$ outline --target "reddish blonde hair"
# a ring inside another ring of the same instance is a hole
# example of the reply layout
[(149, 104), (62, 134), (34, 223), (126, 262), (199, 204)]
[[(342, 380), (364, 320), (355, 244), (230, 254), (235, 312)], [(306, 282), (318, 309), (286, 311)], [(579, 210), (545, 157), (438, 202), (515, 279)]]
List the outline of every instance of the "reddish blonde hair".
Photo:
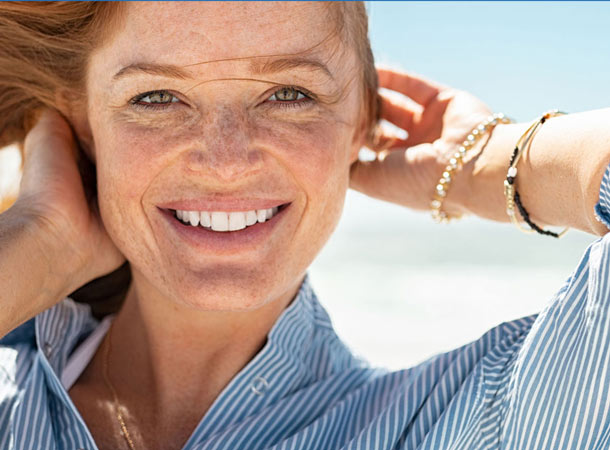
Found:
[(2, 2), (0, 6), (0, 98), (0, 148), (9, 144), (22, 142), (31, 122), (31, 115), (42, 106), (56, 107), (56, 93), (61, 90), (77, 93), (83, 93), (88, 55), (109, 36), (122, 8), (121, 3), (99, 2)]
[[(36, 112), (43, 106), (59, 109), (57, 103), (57, 92), (69, 93), (73, 96), (84, 98), (88, 57), (95, 48), (103, 44), (121, 24), (122, 12), (125, 6), (120, 2), (69, 2), (0, 2), (0, 102), (0, 149), (10, 144), (18, 144), (23, 155), (22, 143), (33, 122)], [(352, 46), (360, 63), (359, 79), (362, 87), (362, 103), (361, 114), (365, 115), (368, 133), (367, 142), (372, 142), (379, 114), (379, 107), (377, 91), (377, 76), (368, 36), (368, 20), (364, 2), (325, 2), (331, 18), (335, 22), (342, 41)], [(124, 295), (130, 279), (128, 262), (114, 273), (90, 283), (71, 295), (74, 299), (90, 303), (97, 317), (117, 310)], [(15, 199), (4, 199), (0, 198), (0, 213), (10, 207)]]
[[(119, 2), (77, 2), (0, 2), (0, 113), (0, 148), (12, 143), (22, 142), (28, 130), (32, 113), (42, 106), (56, 107), (55, 93), (61, 90), (83, 95), (88, 55), (108, 38), (120, 22), (121, 11), (125, 6)], [(377, 78), (368, 36), (368, 20), (363, 2), (328, 2), (335, 20), (344, 37), (355, 49), (362, 68), (360, 79), (364, 94), (364, 109), (371, 131), (378, 120)]]

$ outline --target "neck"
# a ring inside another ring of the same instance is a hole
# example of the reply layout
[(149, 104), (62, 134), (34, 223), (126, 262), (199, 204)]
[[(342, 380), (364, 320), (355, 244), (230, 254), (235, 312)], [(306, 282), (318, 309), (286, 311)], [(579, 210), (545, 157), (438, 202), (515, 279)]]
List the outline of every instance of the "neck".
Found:
[(257, 309), (246, 311), (203, 311), (183, 306), (155, 294), (134, 276), (124, 304), (113, 323), (112, 340), (111, 377), (124, 387), (118, 391), (129, 392), (135, 398), (150, 399), (151, 407), (158, 411), (171, 411), (187, 403), (209, 406), (227, 384), (265, 345), (268, 333), (279, 316), (297, 294), (302, 278), (280, 297), (272, 300)]

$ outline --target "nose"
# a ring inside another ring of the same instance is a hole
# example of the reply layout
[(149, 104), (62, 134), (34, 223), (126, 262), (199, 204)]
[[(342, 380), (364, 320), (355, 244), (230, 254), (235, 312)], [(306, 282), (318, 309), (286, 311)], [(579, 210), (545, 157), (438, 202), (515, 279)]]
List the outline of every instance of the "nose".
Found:
[(249, 137), (248, 126), (248, 121), (244, 114), (232, 109), (225, 108), (215, 111), (205, 120), (200, 130), (198, 144), (189, 150), (187, 157), (187, 165), (190, 170), (226, 181), (235, 181), (243, 178), (250, 174), (261, 170), (263, 156), (260, 149), (254, 148)]

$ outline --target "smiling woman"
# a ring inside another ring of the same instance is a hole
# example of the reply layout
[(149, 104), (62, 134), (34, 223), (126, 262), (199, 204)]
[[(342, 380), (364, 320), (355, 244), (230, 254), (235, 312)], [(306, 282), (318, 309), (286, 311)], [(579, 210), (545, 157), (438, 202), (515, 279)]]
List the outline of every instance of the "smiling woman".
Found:
[[(437, 181), (456, 145), (467, 145), (478, 157), (463, 157), (463, 175), (455, 180), (443, 207), (499, 220), (505, 212), (500, 185), (505, 174), (506, 152), (529, 124), (500, 124), (481, 101), (468, 94), (407, 73), (375, 69), (367, 35), (367, 21), (363, 3), (271, 2), (138, 2), (130, 3), (76, 2), (0, 3), (0, 144), (19, 143), (25, 158), (18, 200), (0, 219), (0, 448), (290, 449), (507, 448), (578, 448), (607, 448), (607, 400), (608, 334), (606, 278), (610, 220), (610, 172), (606, 110), (550, 120), (537, 139), (537, 151), (519, 168), (520, 192), (537, 222), (566, 225), (601, 235), (545, 313), (500, 325), (475, 342), (399, 372), (373, 367), (353, 354), (336, 335), (331, 320), (310, 286), (307, 269), (337, 226), (348, 187), (416, 209), (429, 206), (428, 188)], [(384, 117), (408, 131), (405, 139), (392, 139), (376, 130), (379, 105)], [(398, 105), (377, 94), (378, 73), (380, 84), (409, 96), (420, 109)], [(122, 285), (118, 304), (107, 305), (112, 294), (98, 287), (106, 276)], [(380, 154), (374, 161), (358, 161), (358, 152), (365, 143)], [(80, 301), (92, 293), (102, 300), (99, 311)], [(575, 416), (580, 425), (566, 427)], [(540, 200), (538, 192), (553, 192)]]
[[(76, 407), (96, 440), (113, 449), (126, 443), (119, 425), (127, 421), (130, 439), (147, 448), (177, 448), (184, 444), (200, 419), (231, 380), (265, 346), (270, 329), (301, 291), (306, 297), (305, 271), (337, 225), (349, 181), (349, 169), (377, 121), (376, 75), (366, 33), (366, 17), (362, 4), (293, 3), (117, 4), (75, 2), (33, 6), (16, 2), (2, 7), (2, 38), (9, 52), (0, 65), (6, 71), (18, 64), (24, 69), (4, 77), (3, 94), (10, 99), (2, 126), (2, 143), (25, 141), (26, 166), (33, 163), (28, 144), (44, 125), (64, 130), (57, 117), (36, 114), (42, 104), (59, 110), (69, 122), (84, 156), (79, 157), (82, 171), (91, 160), (96, 176), (91, 215), (79, 202), (66, 203), (80, 190), (75, 185), (41, 191), (39, 181), (26, 175), (20, 198), (26, 197), (28, 183), (39, 186), (36, 202), (48, 206), (34, 214), (59, 235), (69, 228), (78, 267), (87, 265), (69, 291), (127, 260), (132, 277), (122, 306), (111, 327), (113, 341), (130, 343), (128, 347), (116, 346), (111, 353), (109, 380), (121, 380), (116, 408), (105, 385), (103, 351), (99, 349), (67, 389), (70, 407)], [(99, 214), (103, 226), (93, 234), (91, 220)], [(87, 286), (68, 297), (84, 299)], [(98, 256), (93, 264), (87, 255), (95, 245)], [(46, 74), (38, 82), (31, 75), (35, 69)], [(16, 30), (22, 35), (19, 43), (11, 38)]]
[[(174, 11), (145, 7), (135, 15), (152, 21), (161, 19), (178, 23), (190, 14), (200, 15), (207, 31), (204, 35), (186, 28), (171, 31), (173, 41), (168, 41), (163, 33), (152, 32), (144, 19), (138, 23), (122, 4), (76, 2), (72, 4), (49, 4), (37, 8), (21, 3), (8, 3), (3, 11), (5, 48), (9, 49), (0, 67), (13, 70), (3, 94), (10, 100), (3, 104), (2, 142), (21, 141), (40, 105), (58, 108), (69, 119), (81, 148), (87, 156), (80, 161), (81, 170), (92, 180), (84, 186), (86, 190), (104, 189), (105, 181), (95, 187), (95, 178), (87, 159), (100, 166), (107, 160), (96, 161), (94, 135), (103, 131), (111, 134), (114, 141), (99, 137), (99, 141), (112, 148), (130, 145), (132, 149), (115, 153), (128, 158), (127, 165), (117, 158), (110, 160), (135, 180), (129, 165), (152, 163), (151, 152), (163, 148), (162, 157), (169, 158), (168, 143), (186, 145), (195, 138), (204, 123), (213, 121), (204, 139), (183, 155), (192, 176), (201, 175), (199, 167), (231, 177), (261, 169), (264, 143), (257, 143), (244, 154), (247, 136), (254, 130), (269, 141), (306, 142), (296, 138), (303, 129), (308, 137), (320, 139), (321, 134), (311, 132), (317, 124), (325, 124), (329, 130), (339, 123), (347, 131), (360, 116), (368, 123), (359, 129), (371, 131), (376, 120), (376, 77), (371, 53), (366, 38), (366, 17), (361, 4), (304, 4), (290, 8), (290, 15), (300, 11), (314, 13), (293, 19), (308, 21), (308, 26), (317, 27), (316, 33), (286, 41), (284, 51), (267, 38), (274, 25), (236, 53), (229, 49), (236, 43), (234, 32), (219, 20), (211, 21), (188, 5)], [(230, 207), (245, 210), (268, 209), (290, 203), (285, 197), (291, 188), (282, 186), (277, 171), (265, 174), (266, 183), (225, 183), (232, 188), (217, 192), (211, 183), (203, 189), (181, 174), (171, 184), (182, 201), (207, 197), (207, 204), (175, 206), (172, 210), (213, 212), (211, 208), (226, 209), (229, 197), (241, 200), (263, 198), (263, 205), (233, 203)], [(257, 16), (257, 24), (277, 21), (276, 31), (285, 33), (290, 23), (274, 17), (285, 7), (271, 4)], [(205, 53), (200, 50), (201, 39), (220, 43), (215, 48), (208, 45)], [(99, 117), (114, 128), (97, 128), (92, 122)], [(210, 16), (219, 8), (226, 12), (226, 5), (207, 5)], [(201, 144), (213, 146), (217, 151), (200, 152)], [(42, 31), (47, 37), (41, 47), (36, 39)], [(121, 51), (114, 58), (106, 59), (105, 52)], [(250, 10), (239, 7), (235, 20)], [(76, 298), (87, 297), (87, 288), (76, 293)], [(228, 147), (238, 158), (231, 159), (223, 147)], [(264, 196), (279, 197), (275, 192), (283, 191), (279, 199), (265, 200)], [(45, 76), (30, 77), (33, 68)], [(317, 167), (331, 168), (321, 158)], [(220, 230), (226, 220), (217, 214)], [(21, 34), (18, 47), (11, 39)], [(154, 183), (147, 188), (151, 194), (158, 185)], [(321, 157), (333, 157), (332, 153), (320, 152)], [(121, 173), (112, 169), (118, 179), (124, 178)], [(113, 46), (104, 48), (112, 36)], [(125, 31), (117, 36), (114, 31), (121, 28)], [(334, 65), (335, 77), (327, 65)], [(304, 151), (293, 148), (295, 156)], [(213, 196), (217, 205), (208, 204)], [(226, 241), (235, 237), (218, 237)], [(345, 48), (342, 42), (353, 43)], [(28, 35), (38, 29), (38, 35)]]

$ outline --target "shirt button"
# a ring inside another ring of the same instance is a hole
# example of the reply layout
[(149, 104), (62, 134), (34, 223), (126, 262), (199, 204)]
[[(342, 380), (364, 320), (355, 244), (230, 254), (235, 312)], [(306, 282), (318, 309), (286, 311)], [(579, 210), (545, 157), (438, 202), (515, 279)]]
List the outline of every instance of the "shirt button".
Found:
[(251, 388), (252, 392), (258, 395), (262, 395), (266, 391), (269, 386), (269, 382), (264, 378), (260, 376), (257, 376), (253, 381), (251, 385)]
[(45, 352), (48, 356), (50, 354), (52, 349), (52, 344), (51, 346), (50, 342), (45, 342), (44, 346), (45, 350)]

